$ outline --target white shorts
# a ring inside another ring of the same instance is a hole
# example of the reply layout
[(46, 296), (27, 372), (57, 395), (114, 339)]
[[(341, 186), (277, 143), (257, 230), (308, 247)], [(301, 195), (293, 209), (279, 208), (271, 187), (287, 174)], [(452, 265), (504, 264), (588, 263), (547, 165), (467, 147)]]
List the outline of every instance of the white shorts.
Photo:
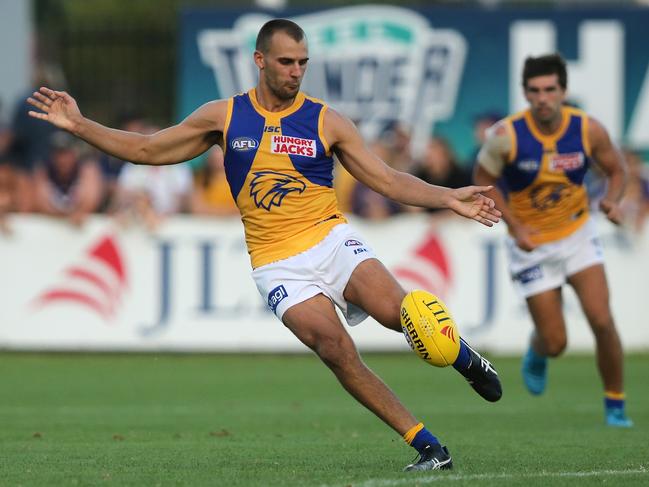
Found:
[(530, 252), (525, 252), (516, 245), (514, 239), (509, 236), (506, 243), (509, 256), (511, 277), (517, 290), (525, 298), (559, 287), (566, 283), (567, 278), (578, 272), (594, 265), (603, 263), (603, 253), (600, 241), (597, 234), (594, 222), (590, 218), (582, 227), (569, 236), (559, 240), (541, 245)]
[(321, 293), (328, 297), (341, 310), (349, 325), (353, 326), (363, 321), (368, 315), (360, 308), (344, 300), (343, 293), (354, 269), (363, 261), (376, 257), (374, 252), (356, 232), (347, 224), (340, 224), (335, 226), (325, 238), (313, 247), (297, 255), (256, 268), (252, 272), (252, 276), (262, 297), (268, 302), (268, 306), (280, 320), (287, 309)]

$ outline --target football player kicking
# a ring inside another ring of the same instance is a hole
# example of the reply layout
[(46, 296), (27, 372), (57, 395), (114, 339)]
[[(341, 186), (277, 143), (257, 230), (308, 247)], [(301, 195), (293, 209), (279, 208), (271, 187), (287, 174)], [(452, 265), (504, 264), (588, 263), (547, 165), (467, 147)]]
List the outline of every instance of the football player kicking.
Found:
[[(449, 208), (460, 215), (491, 227), (501, 217), (492, 200), (481, 193), (491, 188), (472, 186), (453, 190), (428, 184), (410, 175), (392, 169), (369, 151), (353, 123), (323, 103), (299, 91), (308, 62), (307, 43), (303, 30), (290, 20), (276, 19), (264, 24), (258, 35), (253, 59), (260, 72), (257, 86), (246, 93), (205, 104), (177, 125), (147, 136), (108, 128), (82, 116), (71, 95), (43, 87), (28, 100), (37, 110), (29, 114), (65, 129), (110, 155), (138, 164), (173, 164), (195, 158), (217, 143), (224, 149), (227, 179), (242, 216), (255, 284), (275, 315), (333, 371), (345, 390), (407, 440), (421, 455), (407, 470), (449, 469), (453, 463), (447, 450), (401, 403), (392, 391), (363, 363), (353, 342), (335, 312), (337, 305), (351, 326), (370, 315), (383, 325), (401, 333), (400, 305), (406, 293), (377, 258), (365, 240), (351, 228), (338, 208), (332, 184), (334, 153), (350, 173), (373, 190), (404, 204), (424, 207)], [(501, 386), (494, 368), (464, 342), (454, 366), (480, 395), (491, 402), (501, 397)]]

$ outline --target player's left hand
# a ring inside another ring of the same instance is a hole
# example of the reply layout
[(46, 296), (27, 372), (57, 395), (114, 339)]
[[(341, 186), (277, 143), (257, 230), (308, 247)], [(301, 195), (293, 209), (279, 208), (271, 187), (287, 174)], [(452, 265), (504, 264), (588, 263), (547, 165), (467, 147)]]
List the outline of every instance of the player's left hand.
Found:
[(610, 201), (605, 199), (602, 199), (599, 204), (600, 210), (605, 214), (609, 221), (617, 225), (621, 224), (623, 220), (623, 214), (621, 209), (619, 205), (615, 202)]
[(494, 223), (498, 223), (502, 215), (500, 211), (495, 208), (495, 203), (492, 199), (485, 196), (481, 193), (491, 190), (494, 186), (469, 186), (455, 189), (449, 191), (449, 196), (448, 207), (461, 216), (472, 219), (486, 226), (491, 227)]

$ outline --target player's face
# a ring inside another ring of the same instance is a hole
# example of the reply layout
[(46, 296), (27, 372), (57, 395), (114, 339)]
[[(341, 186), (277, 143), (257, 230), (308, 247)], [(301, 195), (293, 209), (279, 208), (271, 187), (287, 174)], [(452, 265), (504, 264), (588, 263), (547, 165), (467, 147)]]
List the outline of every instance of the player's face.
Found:
[(559, 85), (558, 75), (550, 74), (531, 78), (527, 80), (527, 85), (525, 89), (525, 96), (530, 105), (532, 115), (537, 122), (544, 124), (549, 124), (558, 120), (561, 118), (561, 107), (565, 99), (566, 91)]
[(279, 100), (289, 100), (295, 97), (298, 92), (307, 67), (308, 55), (306, 40), (297, 42), (284, 32), (279, 31), (274, 34), (271, 39), (269, 51), (264, 54), (255, 52), (255, 60), (260, 70), (260, 81), (264, 83)]

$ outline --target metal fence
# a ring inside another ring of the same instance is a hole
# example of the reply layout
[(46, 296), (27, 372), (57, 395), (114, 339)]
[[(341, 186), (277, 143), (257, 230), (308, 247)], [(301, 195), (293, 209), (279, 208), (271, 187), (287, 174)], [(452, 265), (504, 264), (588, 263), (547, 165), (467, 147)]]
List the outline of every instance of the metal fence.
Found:
[(63, 25), (59, 27), (59, 59), (69, 87), (85, 113), (107, 123), (116, 123), (124, 112), (143, 114), (154, 122), (166, 124), (173, 120), (174, 96), (175, 92), (176, 30), (166, 25), (129, 25), (121, 23), (105, 23), (94, 25)]

